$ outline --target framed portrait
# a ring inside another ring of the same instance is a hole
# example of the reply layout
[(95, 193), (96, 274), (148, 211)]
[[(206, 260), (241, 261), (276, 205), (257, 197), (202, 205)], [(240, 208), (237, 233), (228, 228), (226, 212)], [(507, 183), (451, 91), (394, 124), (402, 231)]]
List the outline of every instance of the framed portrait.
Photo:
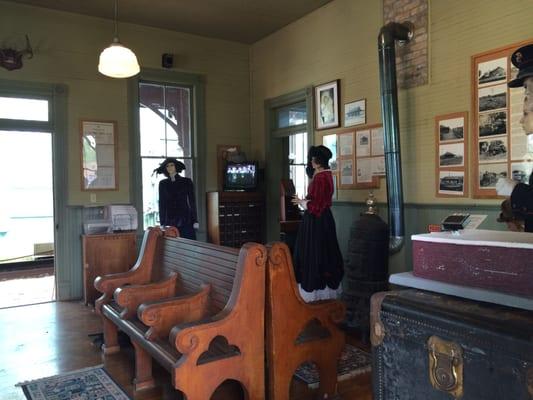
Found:
[(317, 130), (337, 127), (340, 125), (339, 120), (339, 80), (335, 80), (315, 87), (314, 97), (315, 95), (315, 112), (316, 128)]
[(349, 103), (344, 104), (344, 126), (347, 127), (356, 125), (365, 124), (366, 122), (366, 99), (362, 99)]
[(117, 136), (116, 121), (80, 120), (81, 162), (81, 188), (83, 191), (106, 190), (118, 190), (118, 179), (116, 171), (117, 159)]

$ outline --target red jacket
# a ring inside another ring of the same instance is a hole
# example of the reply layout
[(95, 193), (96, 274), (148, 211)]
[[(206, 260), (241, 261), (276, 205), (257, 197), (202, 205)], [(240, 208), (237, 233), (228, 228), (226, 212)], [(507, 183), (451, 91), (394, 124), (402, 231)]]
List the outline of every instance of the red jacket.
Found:
[(307, 204), (307, 210), (312, 214), (319, 217), (325, 209), (331, 207), (332, 203), (333, 187), (333, 178), (330, 170), (326, 170), (319, 172), (315, 172), (315, 174), (309, 185), (307, 199), (309, 200)]

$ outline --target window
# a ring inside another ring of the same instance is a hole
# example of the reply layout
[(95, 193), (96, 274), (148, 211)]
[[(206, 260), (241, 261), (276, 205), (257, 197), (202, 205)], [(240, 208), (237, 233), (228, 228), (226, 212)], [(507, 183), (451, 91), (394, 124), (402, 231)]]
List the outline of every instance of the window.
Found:
[(162, 175), (155, 176), (153, 172), (166, 157), (174, 157), (183, 162), (187, 168), (180, 174), (194, 180), (194, 165), (192, 124), (191, 120), (192, 110), (192, 86), (145, 82), (140, 81), (138, 89), (139, 93), (139, 129), (140, 153), (142, 173), (142, 200), (144, 228), (159, 224), (158, 203), (158, 193), (159, 181), (166, 177)]
[(23, 98), (7, 97), (0, 97), (0, 119), (6, 119), (30, 121), (42, 121), (46, 122), (49, 121), (49, 113), (48, 100)]
[(293, 181), (297, 195), (304, 198), (307, 193), (308, 179), (305, 171), (307, 164), (307, 157), (308, 147), (307, 132), (301, 132), (289, 136), (289, 178)]
[(307, 122), (307, 117), (306, 102), (298, 102), (300, 103), (293, 104), (276, 109), (277, 128), (283, 128), (292, 127), (308, 123)]

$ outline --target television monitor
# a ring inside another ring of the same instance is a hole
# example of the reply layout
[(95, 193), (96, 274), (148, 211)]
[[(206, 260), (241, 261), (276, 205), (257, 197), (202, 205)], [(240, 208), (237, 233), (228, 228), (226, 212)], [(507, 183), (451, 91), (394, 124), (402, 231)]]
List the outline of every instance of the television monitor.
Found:
[(224, 173), (224, 191), (252, 191), (256, 189), (257, 185), (257, 164), (254, 162), (244, 162), (240, 163), (227, 163)]

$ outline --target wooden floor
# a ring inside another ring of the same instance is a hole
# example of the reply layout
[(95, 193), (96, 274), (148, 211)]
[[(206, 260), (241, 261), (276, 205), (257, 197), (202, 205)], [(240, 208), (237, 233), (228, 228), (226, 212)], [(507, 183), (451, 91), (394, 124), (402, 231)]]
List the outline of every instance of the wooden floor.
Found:
[[(155, 366), (154, 371), (157, 385), (155, 389), (133, 394), (132, 381), (134, 371), (133, 354), (131, 348), (126, 348), (118, 354), (104, 357), (99, 349), (92, 344), (88, 334), (102, 332), (100, 318), (94, 314), (91, 309), (78, 302), (53, 302), (29, 306), (0, 309), (0, 400), (21, 400), (25, 399), (21, 389), (13, 385), (19, 382), (57, 374), (96, 365), (103, 364), (118, 384), (135, 400), (181, 399), (180, 395), (173, 390), (169, 384), (169, 376), (166, 371)], [(370, 374), (365, 374), (340, 383), (339, 392), (343, 400), (372, 400)], [(308, 390), (307, 386), (294, 380), (291, 390), (291, 400), (311, 400), (316, 398), (316, 392)], [(218, 400), (237, 400), (241, 398), (240, 387), (229, 384), (222, 387), (212, 398)], [(355, 338), (349, 338), (349, 342), (354, 342)]]

